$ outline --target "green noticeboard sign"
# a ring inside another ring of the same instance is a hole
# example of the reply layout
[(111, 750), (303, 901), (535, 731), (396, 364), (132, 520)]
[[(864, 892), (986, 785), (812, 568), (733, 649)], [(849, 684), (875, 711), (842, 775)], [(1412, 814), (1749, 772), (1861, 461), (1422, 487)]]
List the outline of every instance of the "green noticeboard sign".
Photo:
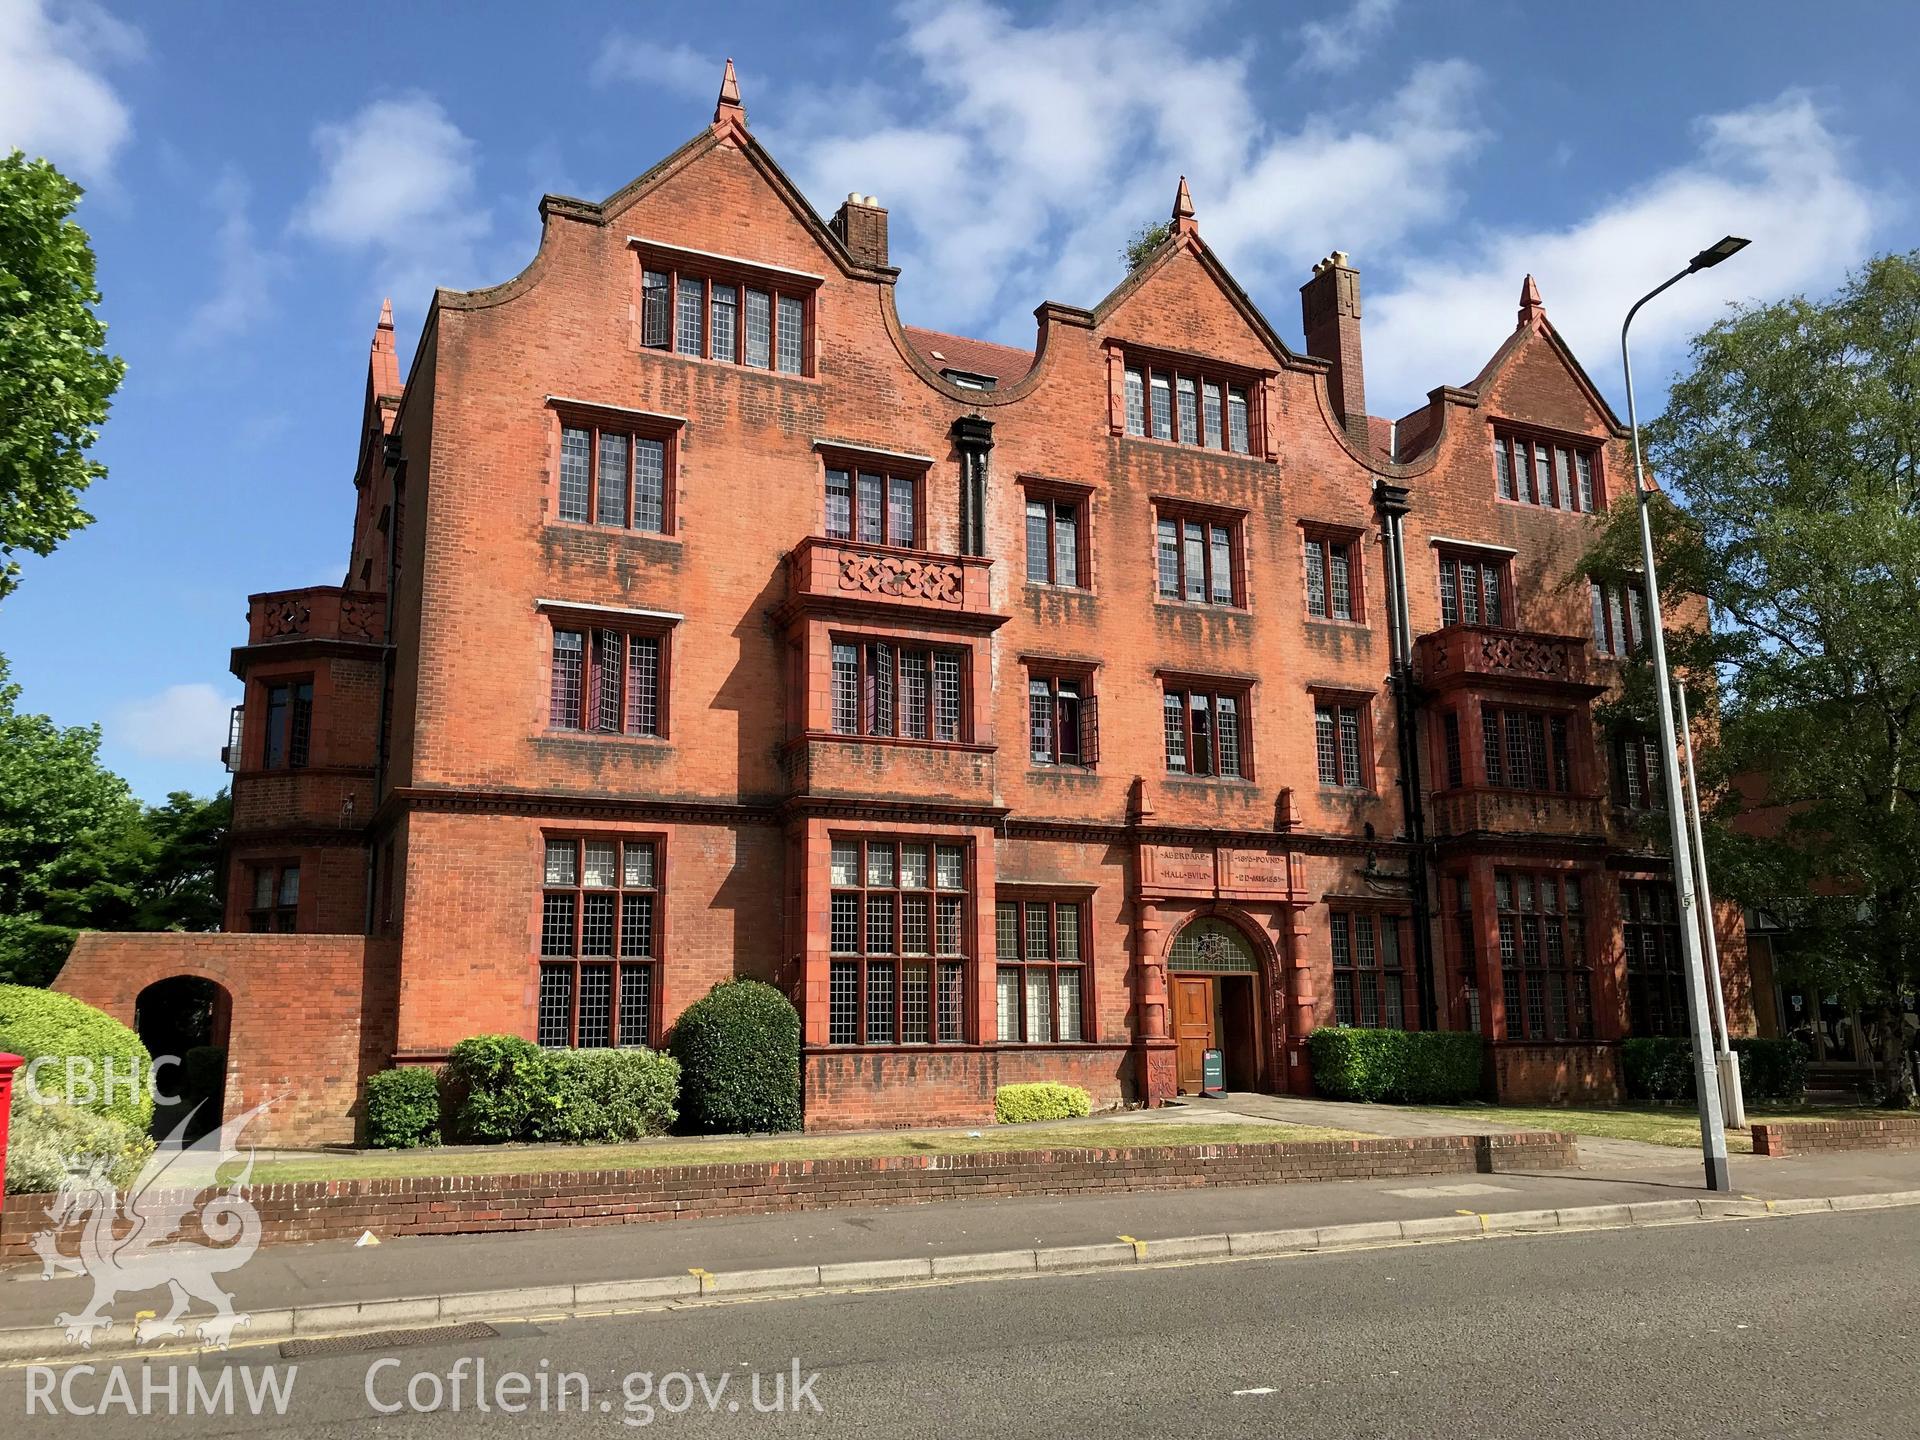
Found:
[(1203, 1065), (1202, 1088), (1208, 1091), (1224, 1090), (1224, 1067), (1223, 1052), (1218, 1049), (1208, 1049), (1203, 1052)]

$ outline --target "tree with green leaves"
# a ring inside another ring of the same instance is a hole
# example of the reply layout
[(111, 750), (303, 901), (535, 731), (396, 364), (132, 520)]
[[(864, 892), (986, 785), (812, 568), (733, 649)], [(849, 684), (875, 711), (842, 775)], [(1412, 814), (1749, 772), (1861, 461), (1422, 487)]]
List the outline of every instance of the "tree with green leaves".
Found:
[(224, 792), (208, 802), (177, 792), (161, 807), (142, 807), (122, 780), (99, 763), (99, 727), (58, 727), (46, 716), (19, 712), (19, 686), (8, 681), (5, 658), (0, 657), (0, 982), (47, 985), (64, 961), (78, 929), (209, 930), (218, 928), (222, 915), (221, 854), (231, 804)]
[(105, 326), (93, 310), (102, 300), (95, 283), (95, 260), (87, 233), (71, 217), (83, 191), (45, 160), (30, 160), (18, 150), (0, 159), (0, 599), (18, 586), (17, 550), (43, 555), (93, 518), (80, 506), (80, 495), (106, 468), (87, 456), (124, 374), (124, 361), (105, 352)]
[(1129, 273), (1139, 268), (1168, 239), (1172, 232), (1171, 221), (1144, 223), (1122, 248), (1119, 256)]
[[(1699, 684), (1695, 706), (1718, 704), (1718, 727), (1699, 753), (1703, 793), (1719, 795), (1709, 847), (1717, 895), (1765, 907), (1788, 923), (1782, 963), (1792, 979), (1852, 998), (1869, 1021), (1882, 1098), (1904, 1106), (1914, 1095), (1912, 1036), (1904, 1032), (1904, 999), (1920, 987), (1920, 252), (1875, 259), (1827, 300), (1794, 299), (1739, 308), (1698, 336), (1664, 414), (1644, 430), (1651, 471), (1665, 488), (1653, 508), (1671, 661)], [(1630, 500), (1615, 508), (1587, 568), (1604, 579), (1638, 571), (1638, 523)], [(1730, 826), (1742, 804), (1733, 778), (1762, 775), (1778, 826)], [(1710, 619), (1676, 624), (1677, 604), (1689, 594), (1707, 599)], [(1652, 711), (1645, 667), (1629, 684), (1625, 707)]]

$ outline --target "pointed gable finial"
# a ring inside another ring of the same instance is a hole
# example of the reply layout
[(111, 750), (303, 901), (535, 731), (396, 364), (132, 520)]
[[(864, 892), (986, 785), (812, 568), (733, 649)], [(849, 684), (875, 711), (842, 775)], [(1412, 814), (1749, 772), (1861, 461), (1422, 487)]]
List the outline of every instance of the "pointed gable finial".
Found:
[(1529, 272), (1524, 279), (1518, 310), (1518, 327), (1524, 328), (1533, 326), (1537, 321), (1544, 318), (1544, 306), (1539, 289), (1533, 277)]
[(721, 125), (734, 121), (744, 126), (746, 116), (733, 62), (730, 57), (726, 60), (714, 116), (714, 124)]
[(370, 378), (375, 396), (391, 396), (401, 394), (401, 385), (398, 367), (393, 313), (390, 298), (384, 298), (370, 348)]
[(1173, 231), (1177, 235), (1197, 234), (1197, 225), (1193, 203), (1186, 177), (1181, 175), (1171, 216)]

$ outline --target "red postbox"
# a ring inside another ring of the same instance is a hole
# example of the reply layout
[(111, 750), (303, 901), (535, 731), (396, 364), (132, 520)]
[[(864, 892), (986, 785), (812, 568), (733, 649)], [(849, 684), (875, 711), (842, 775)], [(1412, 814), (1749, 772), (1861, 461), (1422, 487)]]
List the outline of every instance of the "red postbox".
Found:
[(14, 1054), (0, 1053), (0, 1210), (4, 1210), (6, 1152), (9, 1130), (10, 1104), (14, 1072), (24, 1063), (22, 1057)]

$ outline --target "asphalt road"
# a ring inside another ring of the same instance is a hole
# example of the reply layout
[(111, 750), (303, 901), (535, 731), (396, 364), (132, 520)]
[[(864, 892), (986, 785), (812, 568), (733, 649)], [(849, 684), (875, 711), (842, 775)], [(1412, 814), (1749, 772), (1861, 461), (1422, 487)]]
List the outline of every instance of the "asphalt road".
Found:
[[(0, 1370), (0, 1431), (9, 1436), (426, 1436), (624, 1433), (623, 1419), (682, 1434), (1098, 1436), (1912, 1436), (1920, 1432), (1920, 1218), (1908, 1209), (1766, 1222), (1588, 1233), (762, 1302), (593, 1320), (505, 1326), (498, 1338), (299, 1361), (285, 1417), (127, 1416), (114, 1390), (141, 1404), (142, 1365), (121, 1361), (123, 1375)], [(566, 1413), (476, 1413), (470, 1378), (453, 1413), (447, 1377), (460, 1360), (483, 1359), (495, 1399), (508, 1371), (529, 1376), (525, 1404), (536, 1405), (541, 1374), (583, 1372), (592, 1392)], [(296, 1364), (261, 1346), (198, 1367), (198, 1385), (244, 1392), (244, 1370)], [(193, 1394), (189, 1359), (152, 1357), (145, 1366), (160, 1411), (171, 1379), (182, 1410)], [(764, 1404), (779, 1373), (791, 1407), (795, 1366), (818, 1379), (781, 1418), (754, 1413), (750, 1375), (758, 1370)], [(703, 1371), (718, 1409), (710, 1415), (699, 1383), (663, 1377)], [(48, 1405), (103, 1406), (99, 1416), (48, 1415)], [(409, 1413), (408, 1386), (424, 1404), (440, 1393), (438, 1413)], [(651, 1388), (621, 1380), (630, 1372), (651, 1372)]]

